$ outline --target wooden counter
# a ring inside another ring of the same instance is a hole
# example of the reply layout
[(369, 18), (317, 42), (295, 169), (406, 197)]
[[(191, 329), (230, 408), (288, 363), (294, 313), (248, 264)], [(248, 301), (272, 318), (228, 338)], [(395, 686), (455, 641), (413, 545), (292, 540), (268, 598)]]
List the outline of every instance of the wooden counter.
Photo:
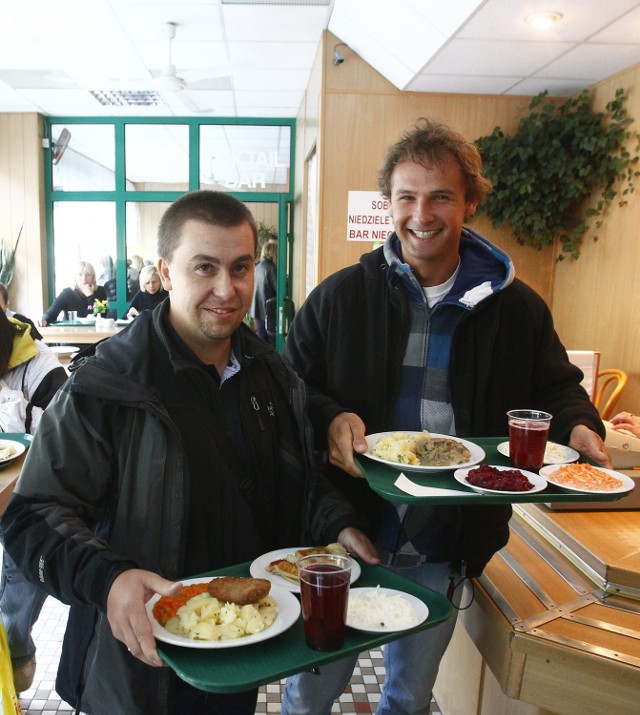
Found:
[(481, 715), (509, 714), (534, 715), (557, 713), (564, 715), (630, 715), (637, 712), (640, 699), (640, 511), (555, 512), (542, 505), (515, 505), (509, 544), (491, 560), (482, 577), (475, 581), (475, 597), (471, 607), (461, 613), (454, 638), (441, 667), (434, 693), (444, 715), (472, 712)]

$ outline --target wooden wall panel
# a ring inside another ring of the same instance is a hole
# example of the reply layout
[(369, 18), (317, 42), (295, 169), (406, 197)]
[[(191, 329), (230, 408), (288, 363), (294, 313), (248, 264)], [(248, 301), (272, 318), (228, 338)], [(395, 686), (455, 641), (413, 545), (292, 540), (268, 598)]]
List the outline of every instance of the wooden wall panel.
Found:
[[(629, 373), (629, 381), (616, 409), (640, 413), (640, 243), (638, 235), (640, 223), (640, 181), (625, 207), (611, 206), (607, 213), (597, 242), (593, 243), (593, 234), (586, 236), (581, 257), (576, 261), (565, 260), (557, 265), (552, 304), (556, 327), (567, 348), (601, 350), (601, 368), (621, 368)], [(614, 97), (616, 89), (620, 87), (628, 89), (627, 111), (636, 120), (632, 128), (636, 132), (640, 131), (640, 66), (637, 65), (599, 84), (595, 89), (594, 107), (603, 111), (607, 102)], [(635, 149), (635, 140), (629, 143), (630, 152)]]
[[(307, 268), (307, 202), (306, 198), (308, 189), (307, 164), (310, 155), (319, 148), (322, 142), (320, 131), (322, 121), (324, 82), (323, 72), (325, 44), (319, 43), (305, 94), (296, 121), (296, 142), (293, 231), (294, 238), (291, 295), (298, 306), (303, 299), (305, 292), (304, 288)], [(316, 244), (314, 236), (314, 241), (309, 241), (310, 245)], [(315, 263), (315, 253), (312, 262)], [(316, 266), (310, 266), (311, 271)]]
[(41, 143), (43, 128), (41, 117), (34, 113), (0, 114), (0, 236), (8, 250), (12, 249), (21, 227), (24, 227), (16, 255), (16, 267), (13, 281), (10, 287), (10, 304), (12, 308), (36, 319), (42, 314), (47, 282), (46, 267), (46, 239), (44, 205), (43, 152)]

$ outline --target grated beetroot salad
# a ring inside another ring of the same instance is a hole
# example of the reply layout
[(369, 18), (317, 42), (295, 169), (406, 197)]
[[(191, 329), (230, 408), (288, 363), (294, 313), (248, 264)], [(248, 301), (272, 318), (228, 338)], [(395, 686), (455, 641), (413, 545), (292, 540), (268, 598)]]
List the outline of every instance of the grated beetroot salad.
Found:
[(533, 488), (533, 484), (519, 471), (514, 469), (506, 470), (500, 470), (494, 467), (487, 465), (482, 465), (467, 472), (467, 481), (475, 486), (490, 489), (502, 491), (527, 491)]

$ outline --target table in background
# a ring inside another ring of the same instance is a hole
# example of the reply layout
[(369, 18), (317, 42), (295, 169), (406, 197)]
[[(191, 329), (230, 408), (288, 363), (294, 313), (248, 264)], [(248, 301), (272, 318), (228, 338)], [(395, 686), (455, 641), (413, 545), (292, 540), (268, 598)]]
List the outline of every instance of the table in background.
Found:
[[(374, 567), (361, 563), (362, 575), (353, 588), (377, 586), (396, 589), (412, 594), (427, 604), (429, 614), (426, 621), (412, 629), (387, 633), (369, 633), (348, 628), (344, 645), (341, 649), (331, 652), (322, 652), (311, 649), (305, 644), (302, 616), (287, 630), (271, 639), (248, 645), (228, 648), (196, 649), (157, 642), (159, 653), (178, 676), (195, 687), (207, 691), (221, 693), (237, 693), (268, 683), (274, 682), (294, 673), (310, 670), (316, 666), (336, 660), (348, 654), (356, 654), (443, 622), (450, 615), (451, 605), (445, 596), (380, 566)], [(226, 575), (249, 576), (249, 562), (213, 572), (210, 575)]]
[(110, 328), (98, 328), (94, 325), (89, 324), (85, 325), (66, 321), (52, 324), (45, 327), (37, 327), (43, 337), (43, 341), (48, 344), (54, 344), (58, 343), (69, 344), (92, 344), (116, 334), (120, 332), (124, 326), (116, 323)]

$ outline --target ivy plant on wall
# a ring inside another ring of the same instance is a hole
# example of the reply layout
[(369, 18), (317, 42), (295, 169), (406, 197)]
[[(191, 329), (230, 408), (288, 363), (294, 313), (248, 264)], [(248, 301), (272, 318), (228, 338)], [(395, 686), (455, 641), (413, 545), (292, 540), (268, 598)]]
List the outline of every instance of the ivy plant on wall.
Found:
[[(487, 213), (496, 227), (507, 223), (519, 244), (527, 244), (539, 250), (559, 240), (559, 261), (569, 256), (575, 259), (579, 257), (583, 238), (590, 228), (595, 228), (594, 241), (602, 223), (603, 211), (618, 196), (618, 206), (624, 206), (638, 176), (640, 135), (628, 129), (634, 120), (627, 116), (624, 106), (627, 97), (623, 89), (618, 89), (613, 100), (606, 105), (606, 112), (593, 112), (589, 90), (560, 103), (548, 100), (546, 90), (533, 98), (529, 105), (530, 114), (521, 118), (516, 133), (508, 136), (497, 126), (490, 135), (479, 138), (476, 142), (484, 163), (484, 174), (492, 181), (494, 188), (478, 208), (478, 213)], [(631, 153), (628, 148), (631, 137), (636, 140), (635, 153)]]

